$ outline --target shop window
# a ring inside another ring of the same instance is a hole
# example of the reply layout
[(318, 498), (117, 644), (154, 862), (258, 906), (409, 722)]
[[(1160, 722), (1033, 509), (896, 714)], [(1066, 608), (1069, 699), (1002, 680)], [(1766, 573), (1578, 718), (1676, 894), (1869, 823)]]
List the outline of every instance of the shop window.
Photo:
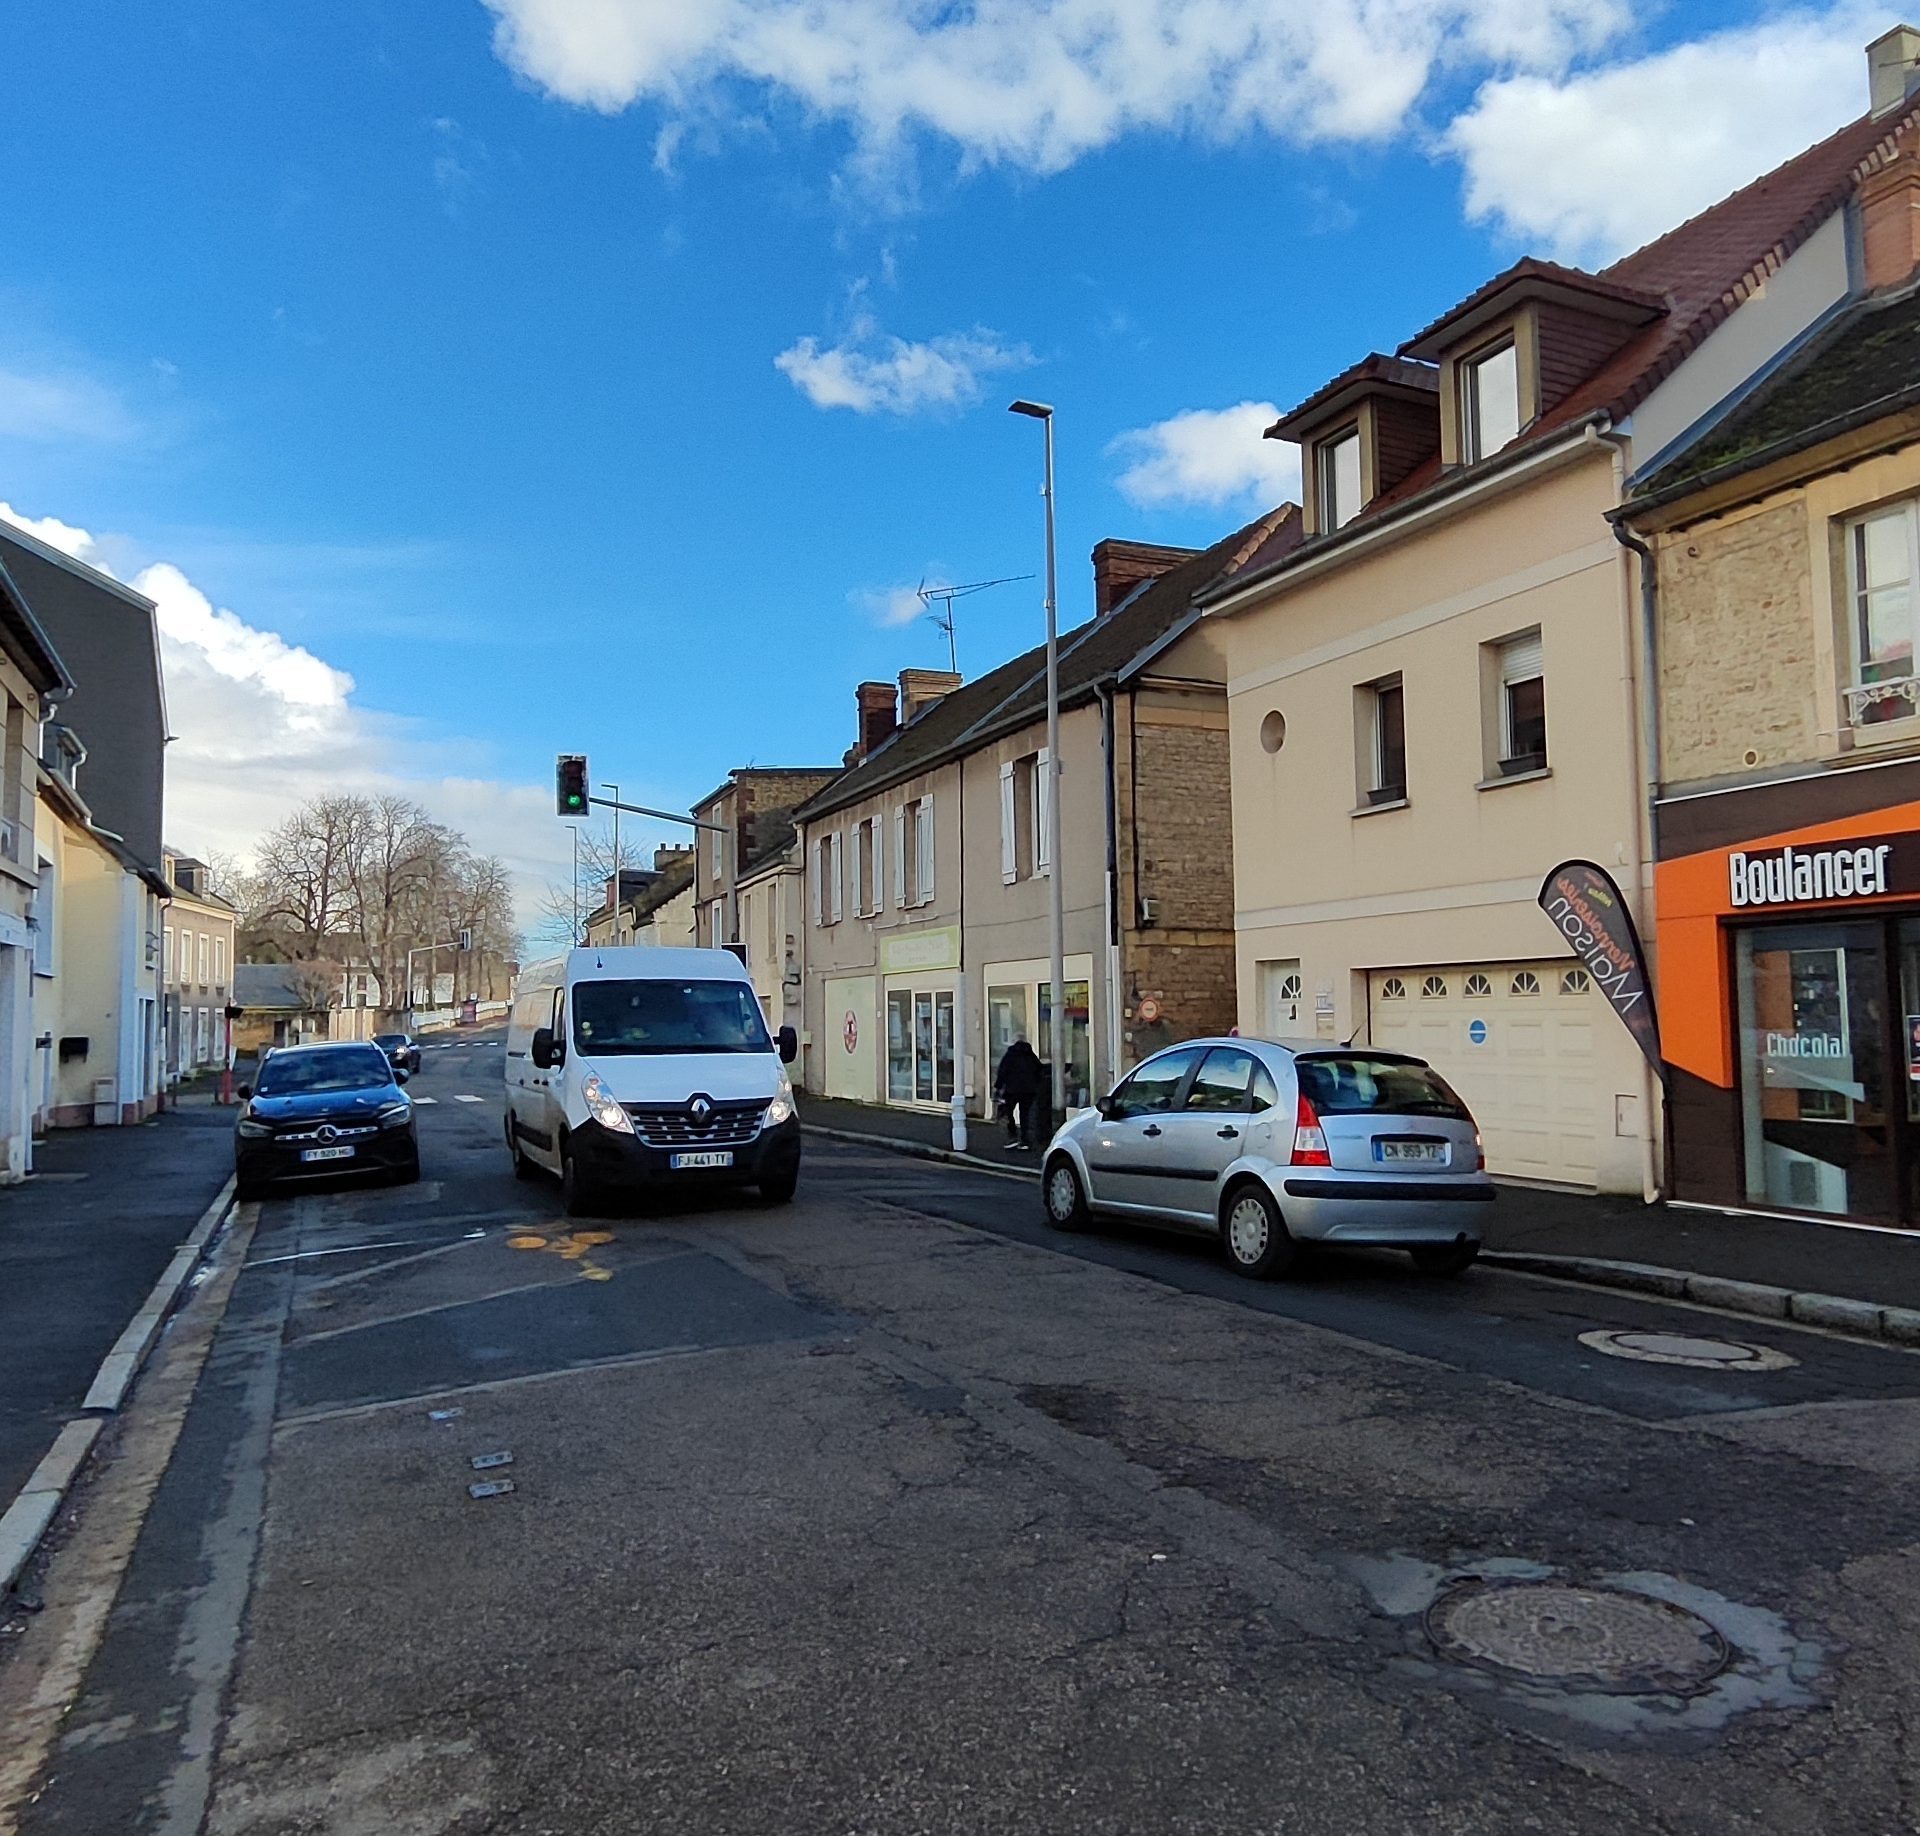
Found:
[(1856, 728), (1920, 714), (1920, 681), (1915, 674), (1915, 635), (1920, 609), (1920, 530), (1913, 502), (1852, 521), (1846, 529), (1847, 585), (1855, 682), (1845, 692), (1848, 718)]
[(1541, 985), (1537, 975), (1529, 970), (1520, 970), (1512, 976), (1510, 984), (1510, 993), (1515, 996), (1525, 997), (1538, 996), (1541, 992)]
[(1560, 991), (1562, 995), (1583, 995), (1590, 991), (1591, 981), (1588, 973), (1585, 969), (1576, 967), (1563, 972), (1560, 981)]
[[(1089, 982), (1070, 980), (1064, 983), (1066, 1042), (1066, 1099), (1069, 1107), (1084, 1107), (1092, 1101), (1090, 1005)], [(1035, 1050), (1045, 1063), (1052, 1063), (1051, 989), (1050, 982), (1040, 984), (1036, 990), (1039, 1025)]]
[(1016, 1039), (1025, 1037), (1031, 1045), (1034, 1036), (1031, 1025), (1031, 990), (1021, 985), (994, 985), (987, 990), (987, 1014), (990, 1069), (996, 1073), (1003, 1056)]
[(1479, 998), (1491, 997), (1493, 988), (1490, 978), (1482, 972), (1473, 972), (1467, 976), (1464, 987), (1464, 992), (1468, 997)]
[(1421, 986), (1421, 999), (1444, 999), (1449, 991), (1444, 976), (1433, 974), (1423, 978)]
[(890, 1102), (930, 1104), (950, 1102), (955, 1090), (954, 1001), (952, 991), (888, 990), (887, 1003), (888, 1098)]
[(1404, 982), (1399, 976), (1388, 976), (1381, 986), (1381, 999), (1386, 1000), (1400, 1000), (1406, 998), (1407, 990)]

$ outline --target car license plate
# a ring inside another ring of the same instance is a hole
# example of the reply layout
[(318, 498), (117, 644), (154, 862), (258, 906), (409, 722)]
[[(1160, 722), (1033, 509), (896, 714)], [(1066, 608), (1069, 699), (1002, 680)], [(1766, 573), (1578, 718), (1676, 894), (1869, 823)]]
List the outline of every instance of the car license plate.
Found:
[(1446, 1143), (1440, 1142), (1405, 1140), (1375, 1140), (1375, 1158), (1382, 1163), (1413, 1163), (1436, 1164), (1444, 1163), (1447, 1157)]
[(669, 1164), (673, 1170), (732, 1167), (735, 1158), (731, 1151), (695, 1151), (673, 1153)]
[(334, 1146), (302, 1150), (300, 1158), (304, 1162), (329, 1161), (350, 1158), (355, 1154), (355, 1148), (351, 1146)]

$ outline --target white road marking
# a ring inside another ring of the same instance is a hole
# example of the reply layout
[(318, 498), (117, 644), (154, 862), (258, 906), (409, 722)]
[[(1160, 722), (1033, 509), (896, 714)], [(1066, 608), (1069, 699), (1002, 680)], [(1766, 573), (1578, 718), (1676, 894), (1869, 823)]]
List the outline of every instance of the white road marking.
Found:
[(437, 1098), (430, 1096), (415, 1096), (412, 1100), (416, 1106), (425, 1105), (433, 1105), (439, 1102)]
[(463, 1093), (454, 1095), (453, 1101), (467, 1103), (479, 1103), (485, 1100), (481, 1096)]

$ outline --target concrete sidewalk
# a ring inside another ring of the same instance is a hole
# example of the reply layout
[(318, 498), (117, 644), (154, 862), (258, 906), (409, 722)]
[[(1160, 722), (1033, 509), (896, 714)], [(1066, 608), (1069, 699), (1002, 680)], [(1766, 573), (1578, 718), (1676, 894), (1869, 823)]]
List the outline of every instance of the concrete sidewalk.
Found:
[[(1502, 1182), (1501, 1199), (1484, 1247), (1491, 1255), (1530, 1262), (1541, 1271), (1617, 1286), (1680, 1294), (1684, 1280), (1750, 1285), (1761, 1292), (1745, 1296), (1708, 1289), (1692, 1297), (1785, 1318), (1793, 1297), (1857, 1302), (1868, 1308), (1920, 1311), (1920, 1235), (1700, 1210)], [(829, 1132), (887, 1140), (907, 1151), (946, 1156), (950, 1126), (944, 1116), (822, 1098), (802, 1093), (802, 1124)], [(969, 1160), (1038, 1174), (1038, 1154), (1007, 1152), (1001, 1125), (971, 1120)], [(1801, 1308), (1800, 1317), (1814, 1318), (1818, 1309)]]
[(230, 1174), (233, 1110), (188, 1097), (179, 1108), (137, 1127), (56, 1131), (35, 1146), (36, 1173), (23, 1184), (0, 1189), (0, 1510), (13, 1497), (82, 1406), (97, 1371)]

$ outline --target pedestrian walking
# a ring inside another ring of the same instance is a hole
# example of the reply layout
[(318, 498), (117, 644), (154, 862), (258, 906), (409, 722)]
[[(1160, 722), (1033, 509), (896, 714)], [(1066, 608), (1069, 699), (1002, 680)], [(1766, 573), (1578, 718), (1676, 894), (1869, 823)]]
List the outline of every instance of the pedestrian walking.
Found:
[(1040, 1099), (1046, 1083), (1045, 1068), (1024, 1035), (1018, 1035), (1004, 1053), (996, 1073), (995, 1092), (1003, 1106), (1008, 1126), (1007, 1148), (1014, 1151), (1032, 1150), (1037, 1144)]

